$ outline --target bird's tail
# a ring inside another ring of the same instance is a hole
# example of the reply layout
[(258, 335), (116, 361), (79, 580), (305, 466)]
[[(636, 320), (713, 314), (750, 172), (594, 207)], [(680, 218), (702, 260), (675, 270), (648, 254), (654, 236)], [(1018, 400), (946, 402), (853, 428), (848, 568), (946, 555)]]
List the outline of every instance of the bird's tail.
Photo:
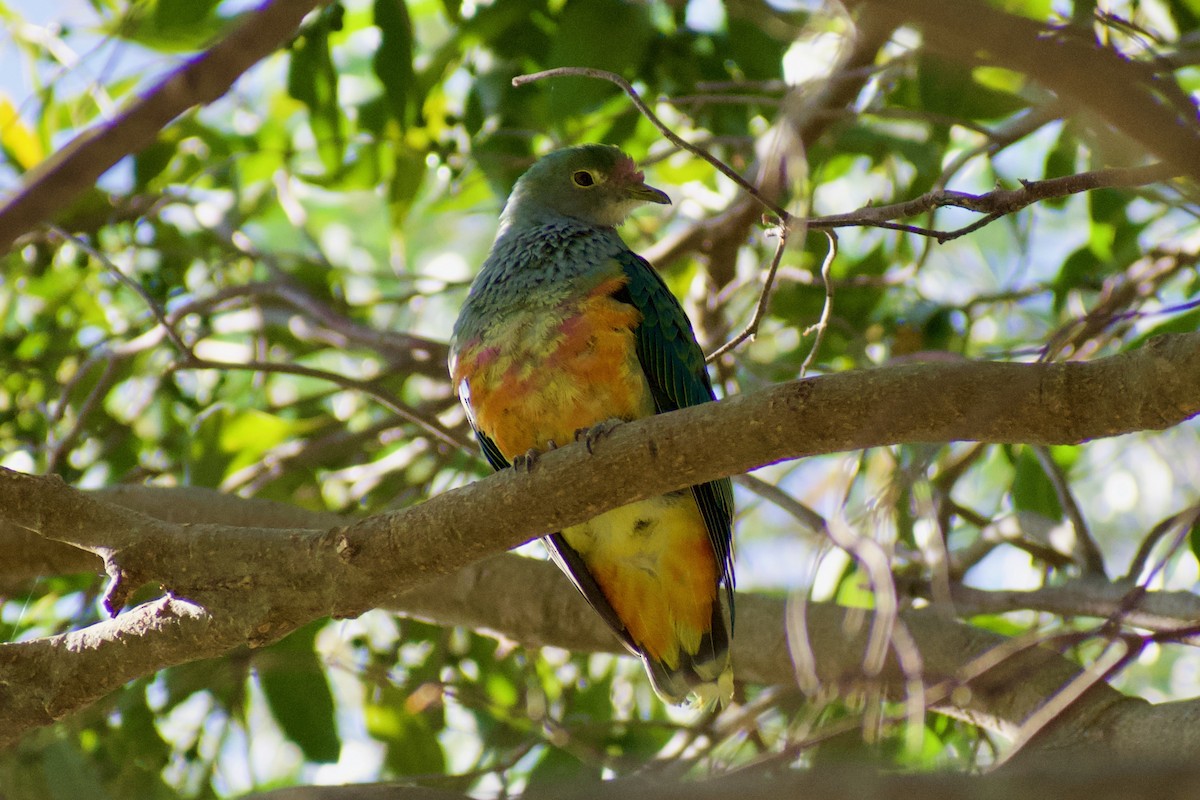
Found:
[(641, 655), (656, 693), (670, 703), (679, 704), (690, 698), (695, 707), (711, 708), (716, 705), (724, 706), (731, 699), (733, 692), (733, 677), (729, 651), (730, 630), (725, 611), (718, 599), (713, 605), (712, 619), (709, 631), (701, 636), (698, 647), (693, 653), (683, 646), (679, 647), (679, 663), (672, 666), (645, 653)]

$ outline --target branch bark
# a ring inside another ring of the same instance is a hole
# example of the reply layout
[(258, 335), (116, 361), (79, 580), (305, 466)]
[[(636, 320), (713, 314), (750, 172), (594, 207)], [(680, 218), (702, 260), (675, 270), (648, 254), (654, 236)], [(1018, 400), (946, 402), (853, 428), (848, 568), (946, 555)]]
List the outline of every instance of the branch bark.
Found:
[[(1069, 763), (1006, 771), (983, 776), (944, 773), (909, 774), (859, 767), (819, 767), (807, 770), (779, 770), (743, 769), (725, 777), (699, 781), (625, 778), (599, 783), (567, 783), (531, 790), (526, 797), (554, 797), (563, 800), (625, 800), (631, 796), (647, 800), (775, 800), (794, 797), (810, 800), (912, 800), (962, 800), (966, 798), (1020, 798), (1024, 800), (1190, 800), (1200, 794), (1200, 768), (1188, 761), (1139, 763), (1104, 760), (1094, 756)], [(468, 795), (390, 783), (337, 786), (290, 787), (253, 795), (245, 800), (469, 800)]]
[(854, 0), (852, 6), (867, 6), (894, 24), (915, 23), (920, 27), (929, 45), (966, 64), (984, 63), (997, 65), (1028, 75), (1077, 107), (1088, 109), (1153, 154), (1171, 164), (1179, 173), (1200, 181), (1200, 132), (1195, 107), (1171, 100), (1184, 96), (1172, 76), (1160, 76), (1151, 66), (1138, 64), (1099, 44), (1090, 36), (1069, 28), (1053, 28), (975, 0)]
[(1169, 165), (1155, 163), (1143, 167), (1098, 170), (1037, 181), (1023, 181), (1020, 189), (999, 189), (980, 195), (942, 189), (932, 191), (910, 200), (879, 206), (866, 206), (850, 212), (809, 218), (792, 218), (792, 224), (818, 230), (854, 226), (874, 226), (891, 227), (932, 237), (943, 243), (959, 236), (965, 231), (979, 229), (976, 223), (956, 231), (938, 231), (906, 225), (888, 225), (891, 221), (914, 216), (947, 206), (961, 208), (984, 214), (993, 219), (1016, 212), (1042, 200), (1066, 197), (1070, 195), (1102, 188), (1141, 186), (1165, 181), (1177, 176), (1177, 171)]
[(160, 130), (191, 107), (210, 103), (224, 95), (243, 72), (290, 40), (306, 13), (327, 0), (271, 0), (244, 16), (246, 20), (220, 42), (175, 70), (113, 119), (98, 124), (80, 134), (55, 155), (28, 173), (21, 189), (0, 207), (0, 253), (7, 252), (17, 238), (65, 209), (76, 196), (91, 185), (121, 159), (152, 144)]
[[(315, 618), (352, 615), (397, 602), (399, 595), (543, 533), (583, 521), (608, 508), (789, 458), (905, 442), (968, 440), (1054, 444), (1172, 426), (1200, 412), (1200, 333), (1157, 338), (1143, 349), (1088, 363), (1009, 364), (985, 362), (916, 364), (806, 379), (621, 426), (589, 452), (578, 444), (547, 453), (530, 474), (508, 470), (403, 510), (374, 516), (347, 527), (319, 530), (281, 519), (283, 527), (176, 523), (97, 499), (66, 486), (60, 480), (0, 472), (0, 516), (10, 524), (100, 555), (112, 580), (109, 603), (118, 610), (135, 588), (151, 581), (164, 586), (166, 597), (85, 629), (46, 639), (0, 646), (0, 742), (82, 707), (131, 679), (171, 665), (220, 654), (240, 644), (268, 644)], [(784, 636), (775, 611), (775, 620), (763, 634), (745, 634), (755, 623), (739, 620), (739, 637), (761, 644)], [(747, 678), (757, 674), (752, 651), (740, 656)]]

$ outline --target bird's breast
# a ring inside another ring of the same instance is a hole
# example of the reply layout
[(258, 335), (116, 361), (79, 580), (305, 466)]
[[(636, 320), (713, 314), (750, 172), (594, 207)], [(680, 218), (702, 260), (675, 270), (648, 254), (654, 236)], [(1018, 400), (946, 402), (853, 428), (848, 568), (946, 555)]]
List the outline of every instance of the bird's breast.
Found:
[(610, 418), (633, 419), (653, 414), (653, 401), (636, 353), (636, 329), (642, 318), (637, 309), (612, 297), (625, 283), (624, 275), (602, 281), (584, 294), (541, 306), (532, 297), (477, 327), (476, 337), (458, 345), (452, 378), (468, 401), (477, 428), (491, 439), (508, 459), (534, 448), (545, 449), (551, 440), (560, 446), (573, 440), (575, 432)]

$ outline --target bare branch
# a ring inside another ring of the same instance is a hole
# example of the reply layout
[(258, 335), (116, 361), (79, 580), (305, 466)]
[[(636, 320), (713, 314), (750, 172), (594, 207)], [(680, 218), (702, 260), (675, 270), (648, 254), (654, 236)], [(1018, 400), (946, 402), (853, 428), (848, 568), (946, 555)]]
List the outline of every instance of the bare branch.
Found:
[(1173, 530), (1181, 526), (1189, 526), (1195, 524), (1200, 515), (1200, 505), (1195, 505), (1185, 510), (1169, 516), (1155, 525), (1142, 541), (1130, 564), (1129, 568), (1123, 580), (1131, 583), (1138, 580), (1145, 568), (1154, 549), (1162, 539)]
[(149, 146), (166, 125), (193, 106), (208, 104), (220, 98), (245, 71), (288, 41), (305, 15), (324, 0), (270, 0), (244, 17), (245, 21), (213, 47), (176, 69), (113, 119), (99, 123), (75, 137), (61, 151), (28, 173), (20, 191), (0, 206), (0, 252), (6, 252), (17, 238), (55, 215), (122, 158)]
[(815, 332), (812, 345), (799, 370), (799, 377), (803, 378), (812, 364), (815, 360), (821, 344), (827, 331), (832, 309), (834, 290), (831, 278), (832, 265), (837, 256), (838, 250), (838, 238), (836, 232), (829, 229), (826, 233), (829, 246), (828, 251), (821, 268), (821, 275), (825, 291), (821, 314), (817, 322), (804, 331), (804, 335)]
[[(1030, 590), (981, 590), (957, 584), (951, 588), (951, 598), (957, 613), (964, 616), (1030, 610), (1068, 617), (1090, 617), (1102, 620), (1118, 619), (1124, 624), (1156, 632), (1171, 632), (1200, 619), (1200, 597), (1189, 592), (1154, 591), (1141, 593), (1130, 603), (1130, 585), (1091, 579), (1076, 579), (1063, 584)], [(921, 597), (930, 597), (929, 586), (907, 585), (907, 589)], [(1191, 644), (1200, 644), (1200, 637), (1184, 637), (1179, 640)]]
[[(171, 523), (110, 504), (67, 487), (60, 480), (0, 471), (0, 517), (11, 524), (102, 555), (113, 583), (108, 605), (117, 609), (142, 582), (160, 583), (169, 592), (160, 625), (142, 609), (56, 639), (0, 645), (0, 730), (6, 738), (79, 708), (130, 679), (178, 663), (219, 654), (238, 644), (263, 645), (318, 617), (355, 615), (391, 602), (400, 594), (541, 534), (584, 521), (609, 508), (789, 458), (889, 444), (960, 439), (1060, 443), (1170, 426), (1200, 412), (1200, 333), (1159, 337), (1140, 350), (1089, 363), (931, 363), (888, 367), (803, 380), (621, 425), (591, 450), (579, 443), (545, 453), (531, 472), (504, 471), (413, 506), (329, 531)], [(185, 612), (169, 605), (179, 597), (202, 606), (202, 613)], [(50, 653), (75, 651), (72, 659), (55, 659)], [(739, 638), (751, 626), (739, 618)], [(568, 621), (578, 629), (581, 614)]]
[(1066, 476), (1047, 448), (1043, 446), (1036, 446), (1031, 449), (1050, 482), (1065, 516), (1071, 523), (1076, 540), (1075, 547), (1079, 552), (1085, 573), (1101, 577), (1106, 576), (1103, 554), (1091, 533), (1083, 513), (1075, 499)]
[(1178, 100), (1180, 92), (1171, 75), (1164, 76), (1101, 46), (1090, 36), (1068, 28), (1055, 29), (975, 0), (853, 0), (852, 6), (866, 6), (896, 24), (911, 22), (919, 25), (929, 45), (966, 64), (986, 63), (1000, 66), (1029, 75), (1071, 103), (1088, 108), (1149, 152), (1169, 163), (1173, 171), (1200, 180), (1200, 132), (1194, 106)]
[[(1165, 181), (1181, 173), (1169, 165), (1159, 163), (1137, 168), (1105, 169), (1039, 181), (1022, 181), (1021, 189), (1001, 189), (979, 195), (949, 190), (935, 190), (908, 201), (880, 206), (868, 206), (846, 213), (805, 219), (795, 218), (792, 223), (818, 229), (864, 226), (885, 227), (932, 237), (943, 243), (971, 232), (1005, 215), (1013, 213), (1037, 202), (1102, 188), (1140, 186)], [(890, 221), (915, 216), (946, 206), (961, 208), (985, 214), (984, 218), (960, 229), (947, 232), (894, 223)]]
[(755, 336), (766, 312), (777, 271), (789, 237), (787, 226), (782, 226), (777, 229), (778, 233), (778, 241), (775, 252), (763, 282), (763, 287), (751, 319), (742, 331), (708, 355), (705, 363), (711, 363), (743, 342)]
[(432, 416), (425, 414), (398, 400), (375, 380), (358, 380), (334, 373), (297, 364), (258, 361), (238, 362), (215, 361), (189, 354), (171, 368), (176, 370), (195, 369), (241, 370), (280, 374), (298, 375), (328, 381), (338, 386), (359, 391), (371, 397), (401, 418), (413, 424), (443, 444), (473, 452), (474, 444), (447, 428)]

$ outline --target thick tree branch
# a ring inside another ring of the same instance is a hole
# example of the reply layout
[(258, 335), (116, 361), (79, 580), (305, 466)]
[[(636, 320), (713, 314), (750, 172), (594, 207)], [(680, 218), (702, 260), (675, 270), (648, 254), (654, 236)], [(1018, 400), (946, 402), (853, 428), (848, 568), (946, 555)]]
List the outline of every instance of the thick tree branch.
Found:
[[(499, 633), (530, 647), (553, 645), (581, 652), (623, 652), (616, 638), (550, 563), (506, 555), (479, 561), (446, 580), (429, 584), (395, 598), (387, 605), (402, 614)], [(940, 610), (924, 609), (900, 614), (922, 657), (924, 681), (936, 706), (967, 717), (974, 723), (1008, 735), (1062, 687), (1080, 675), (1078, 666), (1045, 647), (1014, 647), (1014, 640), (949, 619)], [(1025, 761), (1034, 761), (1049, 753), (1110, 751), (1125, 758), (1185, 759), (1200, 746), (1200, 700), (1153, 706), (1100, 683), (1091, 689), (1021, 754)], [(846, 692), (864, 688), (876, 679), (891, 698), (902, 698), (908, 677), (890, 655), (881, 674), (865, 677), (863, 663), (871, 628), (870, 617), (837, 606), (815, 603), (807, 605), (808, 633), (821, 686)], [(738, 595), (737, 629), (733, 647), (736, 678), (765, 685), (792, 685), (796, 679), (787, 639), (784, 599), (744, 593)], [(1181, 614), (1196, 613), (1197, 598), (1145, 598), (1133, 615), (1145, 608), (1157, 617), (1169, 609)], [(1167, 748), (1154, 732), (1155, 720), (1170, 724), (1180, 737)], [(533, 593), (513, 592), (512, 586), (555, 586), (558, 590)], [(1084, 598), (1082, 587), (1075, 594), (1085, 608), (1100, 605)], [(976, 667), (994, 657), (997, 665), (977, 674)], [(952, 703), (947, 693), (962, 686), (970, 690), (954, 693)]]
[[(239, 643), (270, 643), (307, 622), (327, 615), (351, 616), (392, 602), (400, 594), (541, 534), (585, 520), (608, 508), (788, 458), (905, 442), (972, 440), (1052, 444), (1168, 427), (1200, 413), (1200, 335), (1160, 336), (1143, 349), (1090, 363), (940, 363), (907, 365), (808, 379), (620, 426), (592, 450), (576, 445), (544, 454), (530, 474), (508, 470), (414, 506), (329, 531), (175, 523), (107, 503), (69, 488), (59, 480), (0, 472), (0, 517), (12, 524), (102, 555), (115, 586), (109, 598), (117, 608), (143, 582), (161, 583), (169, 597), (102, 624), (49, 640), (0, 646), (0, 736), (9, 737), (84, 705), (135, 676), (224, 651)], [(76, 650), (74, 658), (47, 660), (45, 652)], [(29, 685), (31, 660), (40, 664), (42, 680)], [(147, 633), (146, 615), (160, 626)]]
[[(525, 795), (563, 800), (702, 800), (780, 800), (787, 797), (808, 800), (950, 800), (1008, 798), (1027, 800), (1190, 800), (1200, 794), (1200, 769), (1191, 758), (1173, 763), (1105, 759), (1095, 755), (1067, 762), (1006, 771), (983, 776), (950, 773), (904, 774), (882, 769), (825, 766), (802, 770), (772, 770), (743, 768), (723, 777), (698, 781), (625, 778), (599, 783), (566, 783)], [(363, 785), (290, 787), (253, 795), (244, 800), (470, 800), (466, 795), (392, 783)]]
[(245, 71), (288, 41), (305, 15), (323, 0), (271, 0), (246, 15), (244, 21), (218, 44), (178, 68), (114, 118), (98, 124), (80, 134), (53, 157), (29, 172), (21, 189), (0, 207), (0, 253), (6, 252), (17, 238), (65, 209), (78, 194), (89, 187), (122, 158), (149, 146), (165, 126), (191, 107), (210, 103), (222, 96)]
[(997, 65), (1028, 75), (1073, 104), (1090, 110), (1154, 155), (1171, 164), (1177, 172), (1200, 181), (1200, 131), (1194, 107), (1182, 107), (1170, 100), (1180, 94), (1172, 75), (1159, 75), (1151, 66), (1138, 64), (1097, 43), (1090, 33), (1068, 28), (1053, 29), (1027, 18), (1012, 15), (979, 0), (854, 0), (853, 6), (868, 6), (895, 24), (916, 23), (931, 46), (966, 64), (984, 63)]

